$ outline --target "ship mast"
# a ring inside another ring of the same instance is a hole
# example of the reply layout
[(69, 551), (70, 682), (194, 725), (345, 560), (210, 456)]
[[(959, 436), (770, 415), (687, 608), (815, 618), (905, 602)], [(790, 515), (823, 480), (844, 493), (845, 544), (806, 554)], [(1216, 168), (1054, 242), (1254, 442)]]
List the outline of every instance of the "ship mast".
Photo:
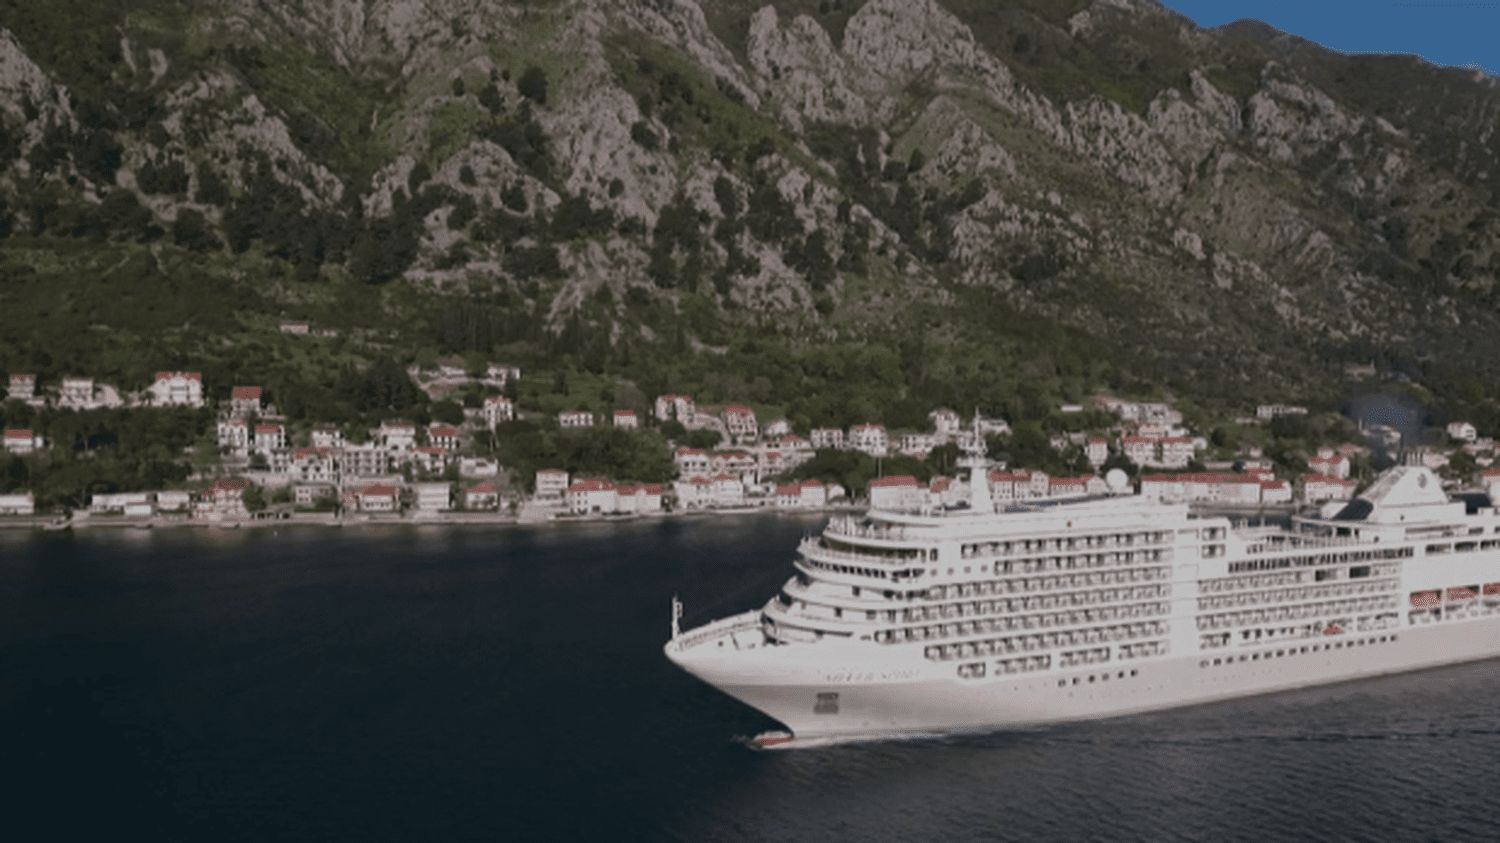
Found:
[(980, 418), (977, 408), (974, 415), (970, 441), (965, 444), (964, 454), (959, 461), (959, 465), (969, 469), (970, 491), (970, 509), (974, 512), (993, 513), (993, 504), (988, 478), (988, 463), (985, 443), (981, 431)]

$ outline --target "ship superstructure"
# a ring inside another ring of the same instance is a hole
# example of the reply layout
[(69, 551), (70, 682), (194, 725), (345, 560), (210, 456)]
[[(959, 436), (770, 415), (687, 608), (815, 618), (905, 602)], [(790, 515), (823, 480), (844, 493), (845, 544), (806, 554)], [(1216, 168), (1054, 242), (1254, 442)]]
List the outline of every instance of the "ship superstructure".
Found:
[(981, 459), (971, 458), (970, 501), (959, 508), (839, 516), (797, 548), (793, 577), (761, 608), (674, 635), (665, 652), (678, 666), (785, 724), (798, 740), (993, 729), (1123, 714), (1500, 655), (1500, 512), (1485, 499), (1450, 500), (1433, 472), (1418, 466), (1394, 467), (1340, 511), (1273, 527), (1239, 528), (1228, 519), (1130, 495), (997, 506), (990, 497)]

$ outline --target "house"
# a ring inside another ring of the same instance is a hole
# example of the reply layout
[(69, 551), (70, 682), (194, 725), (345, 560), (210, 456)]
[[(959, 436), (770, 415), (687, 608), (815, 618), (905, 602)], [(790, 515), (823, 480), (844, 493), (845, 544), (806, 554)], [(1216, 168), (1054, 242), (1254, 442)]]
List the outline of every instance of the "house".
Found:
[(484, 383), (502, 389), (512, 382), (519, 381), (521, 377), (521, 371), (519, 367), (507, 364), (489, 363), (486, 369), (484, 377)]
[(1263, 479), (1260, 481), (1261, 493), (1260, 499), (1262, 504), (1281, 504), (1290, 503), (1293, 499), (1293, 490), (1291, 485), (1287, 480)]
[(776, 485), (774, 505), (779, 508), (798, 509), (820, 508), (827, 505), (827, 488), (822, 482), (810, 480)]
[(203, 406), (203, 389), (201, 373), (185, 371), (160, 371), (155, 374), (153, 382), (148, 388), (149, 401), (152, 406), (176, 406), (199, 407)]
[(963, 427), (962, 420), (958, 413), (948, 408), (937, 408), (929, 413), (928, 417), (932, 424), (934, 433), (939, 437), (947, 438), (956, 435)]
[(1473, 443), (1478, 437), (1478, 432), (1475, 426), (1471, 423), (1464, 421), (1458, 421), (1447, 424), (1446, 431), (1449, 438), (1460, 442)]
[(96, 408), (95, 389), (95, 384), (92, 378), (77, 378), (69, 377), (62, 380), (59, 392), (59, 406), (64, 409), (81, 410), (88, 410)]
[(827, 506), (831, 495), (830, 488), (820, 481), (812, 480), (806, 480), (799, 484), (800, 488), (801, 506), (805, 508), (821, 508)]
[(675, 480), (673, 487), (678, 508), (685, 510), (707, 509), (712, 506), (712, 496), (713, 484), (711, 480), (701, 476)]
[(1100, 437), (1090, 437), (1086, 442), (1084, 450), (1086, 458), (1091, 465), (1096, 468), (1100, 467), (1108, 460), (1109, 452), (1108, 439)]
[(398, 420), (387, 420), (382, 422), (378, 429), (372, 431), (375, 441), (383, 445), (388, 451), (407, 451), (413, 449), (416, 445), (416, 426), (409, 422)]
[(399, 511), (398, 489), (394, 486), (386, 484), (372, 484), (361, 488), (355, 492), (354, 499), (355, 506), (360, 512), (377, 513), (393, 513)]
[(537, 471), (534, 478), (535, 496), (540, 499), (555, 500), (559, 501), (564, 499), (569, 485), (569, 475), (565, 470), (547, 468)]
[(1047, 497), (1071, 497), (1108, 494), (1109, 490), (1107, 483), (1101, 478), (1095, 475), (1085, 475), (1081, 476), (1048, 478)]
[(786, 418), (781, 418), (772, 421), (765, 425), (761, 432), (762, 436), (769, 438), (778, 438), (787, 436), (792, 433), (792, 428), (790, 423)]
[(639, 428), (639, 420), (635, 411), (627, 409), (617, 409), (612, 414), (613, 427), (621, 429), (633, 430)]
[(1308, 407), (1297, 405), (1275, 404), (1266, 404), (1257, 406), (1256, 417), (1261, 420), (1268, 421), (1278, 417), (1308, 415)]
[(1033, 485), (1030, 473), (1022, 470), (1012, 472), (999, 470), (991, 470), (988, 475), (988, 479), (992, 498), (998, 502), (1004, 502), (1029, 499), (1035, 496), (1032, 491)]
[(27, 455), (46, 446), (44, 438), (34, 433), (31, 429), (22, 428), (8, 429), (3, 430), (3, 447), (6, 452), (17, 455)]
[(674, 466), (678, 477), (687, 478), (706, 476), (710, 473), (710, 458), (707, 452), (701, 449), (693, 448), (678, 448), (674, 454)]
[(35, 503), (33, 494), (29, 492), (0, 494), (0, 516), (33, 516), (35, 512)]
[(758, 426), (756, 416), (751, 409), (742, 405), (729, 405), (722, 410), (721, 415), (726, 430), (731, 437), (737, 440), (752, 439), (758, 436)]
[(211, 520), (220, 520), (226, 518), (243, 518), (249, 515), (242, 498), (250, 486), (249, 481), (236, 477), (220, 479), (200, 493), (194, 506), (193, 517)]
[(757, 467), (757, 460), (750, 454), (741, 450), (731, 450), (714, 453), (710, 457), (709, 473), (721, 475), (733, 475), (743, 483), (750, 482), (755, 475)]
[(655, 401), (655, 416), (659, 421), (676, 420), (686, 425), (696, 414), (696, 406), (691, 396), (666, 394), (657, 397)]
[(658, 484), (638, 484), (634, 485), (622, 485), (617, 488), (617, 511), (622, 513), (641, 514), (660, 513), (663, 508), (663, 487)]
[(1160, 450), (1160, 466), (1168, 468), (1186, 468), (1194, 457), (1195, 451), (1194, 441), (1187, 437), (1178, 436), (1162, 438), (1159, 442)]
[(499, 493), (497, 483), (486, 481), (470, 487), (464, 493), (464, 509), (479, 511), (490, 511), (498, 508), (499, 500)]
[(1478, 475), (1478, 482), (1481, 488), (1485, 490), (1493, 500), (1500, 500), (1500, 467), (1482, 470)]
[(255, 425), (253, 443), (256, 451), (264, 453), (286, 447), (286, 436), (284, 427), (280, 424), (269, 423)]
[(494, 459), (475, 457), (462, 457), (459, 461), (459, 476), (467, 478), (493, 478), (499, 475), (499, 465)]
[(810, 434), (810, 440), (815, 450), (823, 450), (827, 449), (840, 450), (844, 449), (844, 430), (833, 428), (814, 428)]
[(451, 484), (445, 482), (425, 482), (413, 484), (415, 508), (419, 511), (428, 512), (446, 511), (452, 508)]
[(379, 477), (389, 473), (392, 465), (390, 453), (374, 442), (345, 446), (341, 453), (341, 466), (343, 474), (353, 477)]
[(156, 511), (160, 513), (177, 513), (189, 511), (191, 505), (191, 493), (184, 490), (163, 490), (155, 493), (155, 499)]
[(1350, 460), (1342, 455), (1334, 453), (1331, 449), (1320, 449), (1318, 454), (1308, 459), (1308, 468), (1312, 473), (1343, 480), (1349, 477), (1351, 469)]
[(91, 496), (89, 502), (89, 514), (94, 515), (122, 515), (130, 511), (140, 512), (143, 506), (149, 508), (150, 504), (150, 495), (145, 492), (127, 492), (123, 493), (96, 493)]
[(776, 485), (774, 495), (774, 505), (779, 508), (799, 508), (801, 504), (801, 484), (794, 482)]
[(850, 449), (859, 451), (873, 457), (883, 457), (887, 455), (888, 449), (888, 438), (885, 428), (878, 424), (867, 423), (856, 425), (850, 428), (848, 440)]
[(313, 447), (340, 448), (344, 446), (344, 437), (342, 431), (334, 427), (317, 427), (310, 432), (310, 440)]
[(339, 481), (339, 466), (333, 449), (324, 447), (295, 448), (288, 464), (288, 473), (298, 480), (304, 483), (333, 484)]
[(501, 423), (513, 421), (515, 417), (514, 403), (506, 396), (497, 395), (485, 397), (482, 407), (482, 412), (486, 425), (492, 430)]
[(710, 490), (711, 500), (714, 506), (724, 508), (742, 506), (744, 502), (744, 487), (741, 479), (729, 474), (721, 474), (710, 478), (711, 485)]
[(575, 514), (590, 514), (613, 513), (618, 509), (618, 494), (615, 486), (605, 480), (589, 478), (581, 478), (570, 484), (567, 489), (567, 502), (569, 511)]
[(7, 395), (9, 399), (29, 402), (34, 399), (36, 379), (34, 374), (10, 374)]
[(1158, 444), (1156, 439), (1137, 435), (1129, 435), (1121, 438), (1121, 448), (1124, 455), (1130, 462), (1138, 466), (1157, 465)]
[(305, 336), (309, 334), (310, 330), (310, 326), (308, 322), (304, 321), (282, 321), (279, 326), (280, 333), (297, 336)]
[(251, 440), (249, 423), (243, 418), (231, 418), (218, 421), (217, 427), (217, 442), (220, 449), (241, 457), (245, 456), (248, 452)]
[(562, 411), (558, 415), (558, 422), (560, 427), (567, 429), (590, 428), (594, 426), (594, 418), (592, 413), (583, 410)]
[(458, 428), (450, 424), (438, 423), (433, 423), (428, 426), (427, 437), (429, 445), (446, 449), (450, 451), (457, 449), (460, 443), (460, 432)]
[(1070, 403), (1066, 403), (1059, 406), (1059, 413), (1069, 415), (1082, 413), (1085, 408), (1082, 404)]
[(230, 416), (241, 417), (260, 414), (262, 408), (262, 389), (258, 386), (234, 386), (231, 391), (230, 402)]
[(1302, 497), (1305, 502), (1312, 503), (1334, 500), (1347, 500), (1353, 497), (1356, 485), (1353, 481), (1317, 474), (1308, 474), (1301, 477)]
[(414, 447), (411, 452), (411, 461), (419, 470), (428, 474), (439, 474), (445, 471), (451, 461), (450, 451), (444, 447), (432, 445)]
[(310, 508), (336, 501), (338, 497), (336, 486), (326, 483), (296, 483), (293, 488), (293, 502), (297, 507)]
[(924, 460), (939, 444), (938, 436), (934, 434), (922, 433), (907, 433), (902, 435), (899, 449), (902, 454)]
[(908, 475), (881, 477), (870, 481), (868, 488), (870, 508), (876, 510), (898, 510), (919, 508), (925, 495), (922, 487), (915, 477)]

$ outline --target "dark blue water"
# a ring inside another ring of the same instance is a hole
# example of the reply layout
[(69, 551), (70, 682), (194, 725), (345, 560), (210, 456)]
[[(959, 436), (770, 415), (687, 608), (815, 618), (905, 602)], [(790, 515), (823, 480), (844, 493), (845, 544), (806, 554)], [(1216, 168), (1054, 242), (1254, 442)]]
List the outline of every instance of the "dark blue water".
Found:
[(732, 740), (771, 725), (757, 714), (676, 672), (661, 655), (672, 592), (681, 591), (690, 622), (756, 605), (788, 575), (787, 552), (817, 521), (769, 517), (567, 529), (174, 532), (0, 537), (0, 824), (6, 839), (359, 840), (1292, 839), (1498, 839), (1500, 831), (1500, 661), (1133, 718), (1015, 734), (753, 754)]

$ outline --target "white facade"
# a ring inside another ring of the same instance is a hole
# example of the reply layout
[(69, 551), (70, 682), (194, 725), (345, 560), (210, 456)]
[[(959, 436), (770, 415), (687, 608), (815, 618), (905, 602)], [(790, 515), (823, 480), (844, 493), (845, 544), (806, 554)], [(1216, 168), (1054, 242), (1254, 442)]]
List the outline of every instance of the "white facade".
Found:
[(889, 446), (888, 436), (884, 427), (878, 424), (859, 424), (850, 428), (848, 440), (849, 446), (852, 450), (860, 451), (872, 457), (883, 457), (888, 454)]
[(614, 410), (612, 418), (614, 428), (631, 430), (638, 429), (639, 425), (639, 420), (636, 413), (632, 410)]
[(815, 428), (810, 433), (810, 439), (812, 446), (815, 450), (823, 450), (827, 449), (840, 450), (844, 448), (845, 435), (843, 430), (834, 428)]
[(577, 410), (573, 411), (564, 411), (558, 414), (558, 420), (559, 426), (565, 429), (591, 428), (594, 424), (593, 414), (586, 411)]
[(148, 389), (150, 403), (154, 406), (175, 406), (202, 407), (204, 403), (202, 379), (200, 372), (188, 372), (164, 371), (156, 373), (154, 381)]
[(565, 498), (569, 484), (569, 474), (565, 471), (554, 469), (543, 469), (536, 472), (534, 480), (535, 490), (535, 496), (540, 499), (555, 500), (561, 500)]
[(35, 506), (34, 497), (30, 492), (24, 493), (13, 493), (0, 495), (0, 516), (31, 516), (35, 514)]
[(510, 398), (503, 396), (489, 396), (484, 401), (482, 409), (483, 417), (487, 426), (492, 430), (501, 423), (511, 421), (515, 419), (514, 405)]
[(1449, 423), (1446, 428), (1447, 435), (1451, 438), (1462, 442), (1471, 443), (1475, 441), (1478, 437), (1478, 432), (1474, 425), (1468, 422), (1462, 421)]
[(443, 482), (424, 482), (413, 485), (415, 508), (420, 511), (433, 512), (450, 510), (452, 506), (451, 484)]

